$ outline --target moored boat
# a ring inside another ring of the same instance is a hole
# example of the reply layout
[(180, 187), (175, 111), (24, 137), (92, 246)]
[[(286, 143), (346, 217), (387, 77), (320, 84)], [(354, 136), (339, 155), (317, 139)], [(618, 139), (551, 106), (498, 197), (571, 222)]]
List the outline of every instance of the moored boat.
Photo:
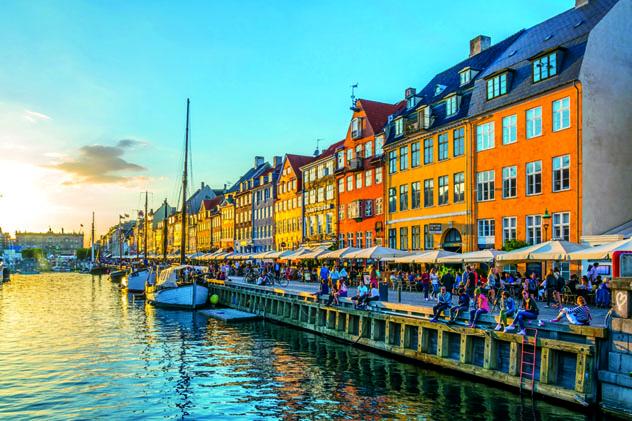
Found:
[(129, 275), (122, 277), (122, 285), (126, 288), (129, 293), (145, 293), (145, 288), (148, 283), (153, 283), (152, 279), (155, 279), (155, 273), (151, 270), (147, 268), (144, 268), (132, 271)]
[(110, 273), (110, 280), (115, 283), (120, 283), (127, 272), (126, 270), (116, 270), (111, 272)]
[(147, 287), (146, 294), (148, 301), (155, 306), (162, 307), (190, 309), (195, 309), (206, 305), (208, 301), (208, 297), (209, 291), (204, 279), (200, 276), (201, 268), (188, 265), (181, 265), (167, 268), (160, 272), (156, 285)]

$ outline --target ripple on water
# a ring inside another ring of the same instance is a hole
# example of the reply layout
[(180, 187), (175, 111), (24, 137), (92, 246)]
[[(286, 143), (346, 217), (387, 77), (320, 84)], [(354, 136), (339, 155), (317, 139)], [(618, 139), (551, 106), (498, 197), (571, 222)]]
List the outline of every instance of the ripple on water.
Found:
[(315, 419), (409, 418), (413, 416), (436, 420), (501, 418), (505, 420), (529, 419), (534, 413), (541, 419), (581, 419), (585, 416), (561, 407), (539, 402), (534, 408), (522, 406), (518, 397), (501, 389), (464, 381), (453, 376), (388, 359), (304, 332), (265, 322), (226, 325), (192, 313), (159, 310), (131, 300), (105, 277), (100, 279), (78, 274), (42, 274), (29, 276), (15, 276), (11, 282), (0, 287), (0, 418), (40, 418), (45, 419), (96, 418), (127, 419), (148, 418), (279, 419), (292, 418)]

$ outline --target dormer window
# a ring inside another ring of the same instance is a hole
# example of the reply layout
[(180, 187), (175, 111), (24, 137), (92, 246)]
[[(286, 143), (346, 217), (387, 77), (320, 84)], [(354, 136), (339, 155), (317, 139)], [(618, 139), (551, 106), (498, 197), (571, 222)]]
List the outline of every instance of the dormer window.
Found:
[(414, 96), (407, 98), (407, 108), (410, 109), (414, 108), (416, 100), (416, 97)]
[(430, 127), (431, 123), (431, 110), (429, 106), (425, 106), (420, 109), (418, 116), (419, 124), (419, 125), (421, 129), (427, 129)]
[(508, 74), (509, 73), (505, 72), (494, 76), (487, 80), (487, 99), (489, 100), (507, 94), (507, 84)]
[(549, 78), (557, 75), (558, 66), (557, 65), (557, 51), (546, 55), (535, 58), (532, 63), (533, 71), (533, 82), (538, 82)]
[(453, 95), (446, 98), (446, 116), (451, 116), (457, 113), (459, 104), (459, 100), (458, 95)]
[(403, 135), (404, 129), (404, 122), (402, 117), (399, 118), (395, 120), (395, 136), (398, 137)]
[(353, 139), (361, 138), (362, 134), (362, 118), (357, 117), (357, 118), (352, 119), (351, 130), (351, 135)]
[(471, 70), (468, 68), (459, 72), (460, 82), (460, 86), (462, 86), (468, 84), (471, 80)]
[(434, 95), (437, 96), (441, 94), (446, 88), (446, 86), (445, 85), (437, 84), (435, 88), (435, 92)]
[(380, 135), (375, 138), (375, 156), (380, 156), (383, 154), (384, 136), (382, 135)]

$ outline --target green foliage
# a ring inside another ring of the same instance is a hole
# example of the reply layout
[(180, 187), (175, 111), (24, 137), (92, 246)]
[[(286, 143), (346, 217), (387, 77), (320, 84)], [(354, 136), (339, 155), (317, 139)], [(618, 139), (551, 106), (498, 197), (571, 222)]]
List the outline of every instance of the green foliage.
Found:
[(31, 249), (26, 249), (22, 250), (21, 255), (22, 253), (22, 258), (27, 259), (42, 259), (44, 254), (42, 249), (38, 248), (33, 248)]
[(76, 256), (78, 260), (85, 260), (91, 257), (91, 252), (90, 248), (80, 248), (76, 250)]
[(503, 246), (502, 250), (505, 251), (510, 251), (528, 246), (529, 244), (524, 241), (520, 240), (507, 240)]

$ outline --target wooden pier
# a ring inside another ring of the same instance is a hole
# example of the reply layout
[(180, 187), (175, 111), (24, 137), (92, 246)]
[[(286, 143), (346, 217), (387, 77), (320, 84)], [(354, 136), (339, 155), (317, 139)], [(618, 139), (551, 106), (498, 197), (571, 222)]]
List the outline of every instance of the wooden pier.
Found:
[[(210, 282), (210, 293), (219, 295), (221, 304), (283, 323), (398, 356), (464, 373), (487, 380), (520, 388), (520, 358), (522, 339), (521, 335), (492, 331), (496, 323), (492, 316), (484, 315), (479, 323), (485, 329), (472, 329), (459, 324), (451, 325), (430, 322), (431, 310), (423, 307), (379, 302), (369, 310), (355, 310), (349, 299), (343, 299), (342, 306), (328, 307), (312, 294), (290, 292), (276, 288), (255, 286), (214, 280)], [(548, 323), (544, 328), (538, 328), (534, 392), (571, 403), (597, 404), (597, 370), (599, 366), (600, 350), (607, 335), (607, 328)], [(523, 382), (522, 388), (530, 394), (531, 382)]]

